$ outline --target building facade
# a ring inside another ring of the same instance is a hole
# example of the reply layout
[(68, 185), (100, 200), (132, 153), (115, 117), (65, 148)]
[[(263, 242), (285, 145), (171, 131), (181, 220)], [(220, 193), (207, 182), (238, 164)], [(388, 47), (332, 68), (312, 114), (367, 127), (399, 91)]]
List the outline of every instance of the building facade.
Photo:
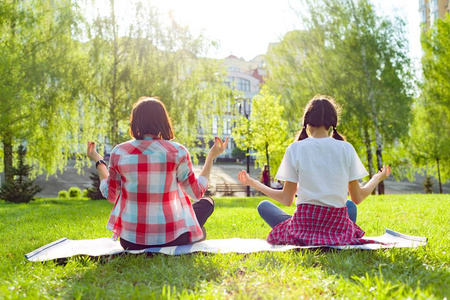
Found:
[(419, 0), (419, 10), (421, 17), (422, 29), (425, 31), (429, 29), (432, 25), (436, 19), (441, 18), (439, 19), (444, 19), (449, 12), (450, 14), (450, 0)]
[[(236, 114), (248, 117), (251, 115), (252, 100), (259, 92), (263, 84), (266, 73), (263, 68), (265, 64), (265, 55), (259, 55), (247, 62), (244, 58), (239, 58), (233, 55), (230, 55), (220, 61), (226, 69), (227, 73), (227, 84), (234, 90), (242, 91), (243, 97), (236, 99)], [(224, 137), (229, 137), (229, 141), (228, 148), (224, 154), (225, 157), (232, 158), (232, 152), (236, 145), (232, 136), (232, 127), (234, 123), (235, 114), (232, 114), (224, 116), (225, 120), (223, 120), (224, 128)], [(215, 116), (213, 124), (213, 134), (215, 131), (215, 127), (218, 121)]]

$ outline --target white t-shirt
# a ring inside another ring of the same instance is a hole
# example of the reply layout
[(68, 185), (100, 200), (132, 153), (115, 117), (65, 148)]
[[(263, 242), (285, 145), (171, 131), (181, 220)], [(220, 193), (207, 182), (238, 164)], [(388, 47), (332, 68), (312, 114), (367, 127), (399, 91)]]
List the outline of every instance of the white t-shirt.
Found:
[(302, 203), (307, 203), (325, 206), (336, 207), (345, 207), (348, 193), (348, 182), (365, 177), (368, 173), (365, 168), (352, 145), (344, 141), (340, 141), (330, 137), (324, 138), (310, 138), (295, 142), (288, 147), (277, 173), (276, 178), (282, 180), (298, 183), (296, 206)]

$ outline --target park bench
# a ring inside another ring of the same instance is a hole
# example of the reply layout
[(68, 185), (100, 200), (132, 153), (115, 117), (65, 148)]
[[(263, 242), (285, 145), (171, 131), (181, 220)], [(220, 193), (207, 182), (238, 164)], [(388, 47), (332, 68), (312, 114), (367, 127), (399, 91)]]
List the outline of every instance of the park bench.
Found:
[(234, 193), (239, 192), (246, 192), (247, 190), (247, 186), (241, 184), (225, 183), (219, 183), (215, 185), (215, 190), (216, 194), (218, 193), (222, 193), (222, 196), (234, 196)]

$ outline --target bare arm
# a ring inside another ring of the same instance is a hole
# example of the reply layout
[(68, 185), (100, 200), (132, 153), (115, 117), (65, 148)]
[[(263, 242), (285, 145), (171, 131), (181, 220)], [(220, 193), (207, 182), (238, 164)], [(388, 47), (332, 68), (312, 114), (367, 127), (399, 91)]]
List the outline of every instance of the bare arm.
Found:
[(359, 184), (357, 180), (349, 181), (349, 191), (351, 200), (356, 204), (360, 204), (367, 196), (369, 196), (379, 183), (389, 177), (391, 173), (391, 169), (390, 166), (386, 166), (370, 179), (371, 180), (362, 187)]
[(212, 166), (215, 158), (225, 151), (228, 141), (228, 136), (223, 142), (220, 138), (216, 137), (215, 138), (214, 144), (211, 148), (206, 158), (205, 163), (199, 175), (199, 176), (203, 176), (207, 178), (209, 182), (209, 179), (210, 175)]
[[(87, 149), (87, 155), (92, 161), (96, 162), (103, 159), (103, 157), (96, 152), (95, 147), (95, 142), (89, 141), (88, 140)], [(99, 164), (97, 168), (100, 180), (101, 181), (108, 178), (109, 174), (107, 166), (103, 164)]]
[(282, 190), (277, 190), (273, 189), (250, 177), (248, 173), (244, 170), (238, 173), (238, 179), (242, 184), (250, 186), (263, 193), (269, 197), (275, 200), (284, 205), (289, 206), (293, 203), (296, 191), (297, 191), (297, 183), (286, 181)]

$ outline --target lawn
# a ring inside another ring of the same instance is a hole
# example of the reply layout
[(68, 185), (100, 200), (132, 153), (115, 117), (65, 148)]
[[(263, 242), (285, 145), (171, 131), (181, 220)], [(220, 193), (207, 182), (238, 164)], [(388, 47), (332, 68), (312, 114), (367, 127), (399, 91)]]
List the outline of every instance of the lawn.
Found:
[[(450, 195), (388, 195), (384, 196), (371, 196), (358, 206), (358, 224), (371, 236), (383, 234), (385, 227), (410, 235), (426, 236), (430, 239), (427, 246), (415, 249), (396, 249), (372, 251), (331, 251), (309, 250), (278, 253), (258, 253), (246, 255), (232, 254), (197, 254), (174, 257), (161, 255), (151, 257), (127, 255), (97, 259), (86, 257), (71, 258), (64, 265), (55, 262), (31, 263), (24, 258), (24, 254), (55, 240), (65, 237), (72, 239), (88, 239), (111, 236), (105, 227), (112, 205), (105, 201), (41, 199), (28, 204), (11, 204), (0, 201), (0, 239), (5, 242), (0, 251), (0, 299), (29, 298), (54, 298), (87, 299), (97, 298), (120, 299), (199, 299), (289, 299), (312, 298), (389, 299), (441, 299), (450, 296)], [(256, 207), (262, 198), (216, 198), (216, 211), (206, 224), (209, 239), (238, 237), (247, 238), (265, 238), (271, 229), (257, 216)], [(292, 213), (295, 207), (289, 207), (285, 210)]]

